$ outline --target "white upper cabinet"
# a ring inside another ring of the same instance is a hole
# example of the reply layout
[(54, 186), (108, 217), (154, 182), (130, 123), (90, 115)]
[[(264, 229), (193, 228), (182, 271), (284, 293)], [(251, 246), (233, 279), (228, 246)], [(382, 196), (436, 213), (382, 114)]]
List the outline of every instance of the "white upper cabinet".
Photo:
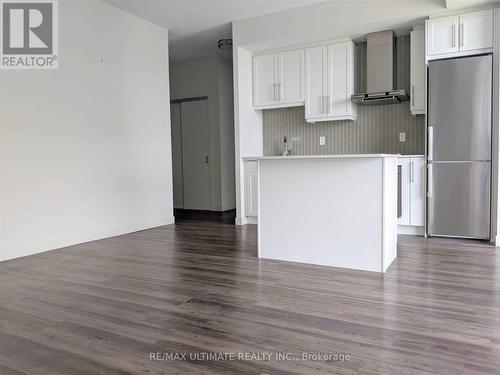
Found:
[(318, 119), (324, 117), (326, 113), (325, 108), (326, 105), (325, 98), (327, 90), (326, 88), (327, 60), (327, 46), (318, 46), (320, 47), (309, 48), (305, 50), (306, 60), (306, 92), (305, 117), (309, 119)]
[(410, 103), (410, 109), (412, 114), (416, 115), (425, 113), (425, 82), (426, 76), (425, 53), (425, 32), (423, 28), (416, 28), (410, 33), (411, 53), (411, 67), (410, 78), (411, 82)]
[(436, 18), (426, 21), (427, 49), (427, 55), (429, 59), (443, 57), (465, 55), (477, 52), (482, 52), (493, 49), (494, 19), (494, 13), (493, 9), (479, 11), (441, 18)]
[(356, 105), (351, 102), (351, 97), (354, 93), (355, 47), (351, 41), (338, 43), (310, 48), (306, 48), (306, 98), (305, 113), (306, 121), (310, 122), (344, 120), (356, 120)]
[(494, 18), (493, 10), (490, 9), (461, 15), (459, 21), (459, 43), (461, 51), (467, 51), (485, 49), (493, 47), (493, 16)]
[(278, 54), (279, 74), (278, 87), (279, 95), (278, 100), (280, 104), (303, 104), (305, 91), (304, 86), (304, 50), (297, 50), (282, 52)]
[(275, 108), (302, 105), (304, 104), (304, 50), (301, 49), (275, 53), (254, 56), (253, 61), (253, 99), (254, 107), (259, 109), (268, 108)]
[(355, 88), (354, 75), (355, 64), (354, 55), (354, 46), (351, 42), (328, 45), (327, 86), (326, 111), (328, 117), (353, 119), (356, 115), (356, 105), (351, 101), (351, 97), (354, 93)]
[(255, 107), (270, 106), (278, 103), (277, 95), (278, 97), (278, 60), (276, 54), (268, 54), (266, 55), (255, 56), (253, 59), (253, 99)]
[(427, 53), (429, 56), (457, 52), (459, 47), (458, 39), (459, 31), (458, 33), (459, 16), (451, 16), (442, 18), (432, 19), (427, 21)]

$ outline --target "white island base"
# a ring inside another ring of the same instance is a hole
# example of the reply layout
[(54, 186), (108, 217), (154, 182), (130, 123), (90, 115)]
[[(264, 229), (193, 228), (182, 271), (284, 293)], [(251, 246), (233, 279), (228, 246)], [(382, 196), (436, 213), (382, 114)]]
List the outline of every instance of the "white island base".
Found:
[(344, 155), (326, 156), (258, 157), (259, 198), (258, 227), (258, 253), (261, 258), (273, 259), (379, 272), (385, 272), (397, 255), (397, 155)]

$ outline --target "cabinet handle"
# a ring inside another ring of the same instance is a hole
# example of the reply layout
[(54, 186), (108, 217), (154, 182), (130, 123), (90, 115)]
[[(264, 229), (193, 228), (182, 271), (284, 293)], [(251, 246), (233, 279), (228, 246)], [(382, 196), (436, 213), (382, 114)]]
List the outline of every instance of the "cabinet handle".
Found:
[(412, 86), (412, 91), (411, 95), (412, 99), (412, 107), (415, 107), (415, 88), (413, 84)]
[(331, 109), (330, 107), (331, 107), (330, 95), (327, 95), (326, 98), (326, 113), (330, 113)]
[(460, 27), (459, 32), (459, 40), (460, 40), (459, 44), (462, 48), (464, 45), (464, 25), (462, 22), (459, 27)]
[(412, 160), (410, 163), (410, 182), (414, 182), (415, 178), (414, 180), (414, 163)]
[(456, 41), (455, 40), (455, 24), (453, 24), (452, 27), (452, 46), (454, 49)]
[(320, 113), (323, 114), (324, 112), (324, 96), (321, 96), (320, 100), (321, 106), (320, 104), (321, 109), (320, 107)]
[(274, 90), (274, 100), (276, 101), (278, 100), (277, 93), (277, 89), (278, 85), (275, 83), (273, 84)]

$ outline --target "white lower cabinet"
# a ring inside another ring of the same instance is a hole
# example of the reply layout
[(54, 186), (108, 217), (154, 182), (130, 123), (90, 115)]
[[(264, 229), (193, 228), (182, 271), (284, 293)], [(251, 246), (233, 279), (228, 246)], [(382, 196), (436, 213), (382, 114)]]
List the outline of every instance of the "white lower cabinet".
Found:
[(258, 161), (245, 161), (245, 216), (250, 217), (257, 217), (258, 213)]
[(424, 230), (425, 198), (425, 157), (421, 156), (414, 156), (410, 157), (401, 157), (398, 161), (398, 233), (403, 234), (423, 234)]

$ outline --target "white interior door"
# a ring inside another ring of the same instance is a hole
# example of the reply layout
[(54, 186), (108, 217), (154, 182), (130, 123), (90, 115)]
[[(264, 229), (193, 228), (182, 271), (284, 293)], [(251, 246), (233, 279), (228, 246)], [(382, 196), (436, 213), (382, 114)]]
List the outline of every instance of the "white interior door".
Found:
[(210, 197), (209, 138), (208, 109), (207, 100), (194, 100), (192, 101), (181, 102), (182, 141), (182, 161), (184, 209), (211, 210)]
[(174, 208), (180, 209), (184, 208), (183, 193), (183, 180), (182, 145), (181, 113), (181, 107), (180, 103), (171, 103), (170, 110), (171, 108), (171, 125), (172, 147), (172, 161), (173, 183), (173, 200)]

